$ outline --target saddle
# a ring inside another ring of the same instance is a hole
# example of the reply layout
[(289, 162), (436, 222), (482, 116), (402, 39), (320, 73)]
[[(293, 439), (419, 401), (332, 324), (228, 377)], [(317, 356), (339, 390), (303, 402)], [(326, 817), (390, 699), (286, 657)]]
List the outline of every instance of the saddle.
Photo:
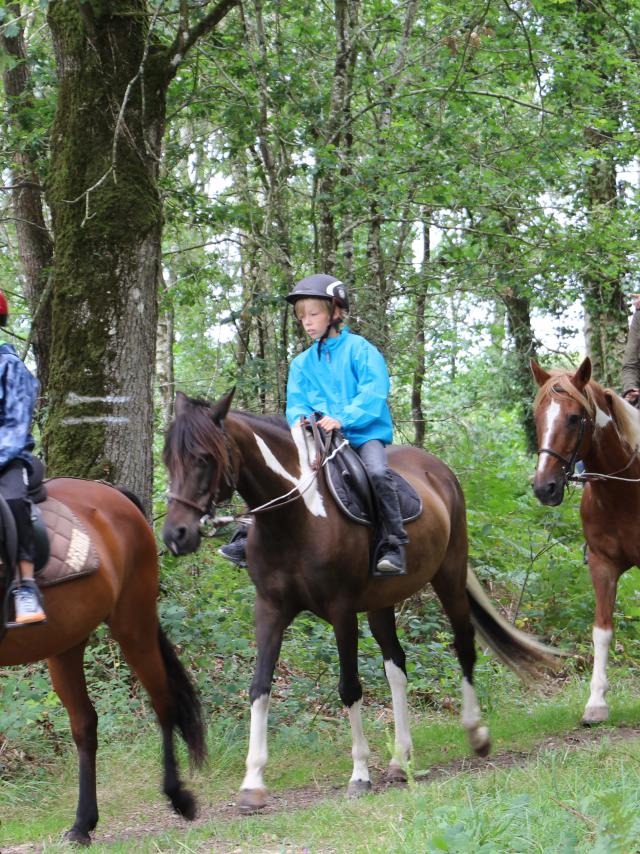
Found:
[[(339, 431), (333, 430), (331, 435), (327, 451), (327, 462), (325, 469), (328, 488), (338, 507), (349, 519), (365, 526), (376, 528), (379, 514), (374, 490), (367, 471), (358, 454), (347, 442)], [(403, 523), (411, 522), (422, 514), (422, 501), (414, 488), (407, 480), (394, 470), (390, 468), (396, 486)]]
[[(39, 460), (29, 481), (28, 496), (32, 503), (32, 512), (35, 579), (40, 589), (93, 573), (99, 568), (99, 557), (88, 533), (72, 511), (65, 504), (47, 495), (43, 464)], [(0, 602), (5, 601), (0, 618), (0, 640), (7, 621), (8, 599), (13, 583), (18, 551), (18, 542), (14, 518), (5, 500), (0, 495)]]

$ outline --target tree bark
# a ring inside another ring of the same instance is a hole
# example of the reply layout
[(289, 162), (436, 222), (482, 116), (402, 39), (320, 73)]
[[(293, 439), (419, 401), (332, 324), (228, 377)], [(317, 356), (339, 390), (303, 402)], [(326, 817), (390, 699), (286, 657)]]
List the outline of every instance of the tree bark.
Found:
[[(30, 339), (33, 344), (37, 373), (41, 386), (41, 394), (46, 395), (48, 383), (51, 342), (51, 306), (49, 276), (53, 253), (53, 244), (45, 220), (43, 208), (43, 190), (36, 157), (30, 146), (20, 141), (21, 132), (27, 134), (30, 113), (35, 105), (30, 83), (30, 76), (23, 28), (15, 36), (10, 38), (0, 30), (0, 42), (3, 48), (14, 60), (14, 65), (5, 65), (3, 79), (9, 112), (16, 141), (13, 147), (12, 186), (12, 205), (15, 219), (19, 253), (25, 279), (25, 293), (32, 316), (32, 327)], [(10, 7), (17, 20), (21, 20), (19, 3), (14, 3)]]

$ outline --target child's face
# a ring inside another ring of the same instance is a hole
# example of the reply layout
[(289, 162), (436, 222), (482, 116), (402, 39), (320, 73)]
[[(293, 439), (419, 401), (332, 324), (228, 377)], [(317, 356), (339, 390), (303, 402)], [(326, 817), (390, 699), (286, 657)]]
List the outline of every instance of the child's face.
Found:
[(319, 299), (301, 299), (296, 302), (295, 309), (296, 315), (301, 323), (305, 331), (313, 340), (317, 340), (323, 336), (327, 329), (330, 319), (330, 304), (328, 301)]

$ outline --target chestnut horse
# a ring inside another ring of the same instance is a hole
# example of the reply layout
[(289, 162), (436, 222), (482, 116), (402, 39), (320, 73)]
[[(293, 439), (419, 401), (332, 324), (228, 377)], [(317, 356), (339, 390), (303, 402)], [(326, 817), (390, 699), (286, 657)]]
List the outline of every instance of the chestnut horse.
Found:
[(56, 478), (46, 482), (48, 494), (69, 507), (90, 535), (99, 557), (100, 566), (94, 573), (45, 589), (43, 594), (47, 623), (11, 629), (0, 642), (0, 666), (26, 664), (46, 659), (54, 688), (67, 711), (79, 759), (79, 794), (75, 822), (65, 837), (83, 846), (91, 843), (90, 833), (98, 822), (96, 787), (97, 716), (88, 694), (83, 665), (84, 650), (90, 635), (101, 622), (106, 622), (130, 666), (148, 692), (161, 729), (164, 760), (164, 791), (176, 812), (188, 819), (194, 818), (196, 810), (195, 797), (181, 784), (173, 744), (173, 732), (177, 727), (187, 744), (192, 760), (198, 765), (205, 756), (204, 732), (199, 703), (191, 682), (159, 625), (157, 613), (158, 577), (157, 549), (154, 535), (134, 496), (103, 483), (71, 478)]
[(322, 466), (315, 465), (317, 449), (308, 431), (297, 425), (291, 430), (284, 419), (230, 411), (233, 391), (215, 404), (181, 394), (176, 395), (176, 416), (165, 438), (164, 459), (170, 478), (169, 505), (162, 537), (175, 555), (189, 554), (199, 548), (201, 516), (212, 515), (218, 502), (229, 499), (236, 489), (254, 513), (247, 546), (248, 571), (256, 588), (255, 617), (257, 660), (250, 690), (251, 716), (249, 747), (239, 801), (241, 811), (258, 810), (267, 803), (263, 774), (267, 759), (267, 713), (273, 675), (285, 629), (300, 611), (308, 610), (329, 622), (334, 629), (340, 665), (339, 693), (349, 715), (352, 732), (353, 771), (347, 792), (353, 796), (371, 788), (368, 766), (368, 748), (361, 722), (362, 690), (357, 671), (358, 612), (366, 611), (372, 632), (381, 649), (391, 691), (395, 725), (395, 745), (388, 772), (390, 779), (406, 780), (405, 770), (412, 748), (406, 690), (405, 655), (396, 635), (394, 606), (431, 582), (451, 623), (455, 647), (462, 671), (462, 724), (476, 753), (486, 756), (490, 745), (488, 729), (482, 724), (472, 679), (476, 655), (471, 617), (492, 648), (521, 675), (549, 662), (548, 650), (507, 624), (493, 609), (467, 565), (467, 539), (465, 505), (460, 485), (449, 468), (439, 459), (414, 447), (390, 447), (388, 462), (414, 486), (423, 501), (423, 513), (408, 525), (407, 576), (371, 579), (369, 572), (370, 529), (346, 518), (329, 495)]
[[(596, 600), (593, 632), (594, 660), (589, 698), (581, 721), (586, 725), (606, 721), (609, 711), (606, 699), (608, 687), (606, 671), (608, 655), (613, 632), (613, 617), (618, 579), (630, 566), (640, 566), (640, 540), (637, 533), (640, 516), (640, 413), (614, 392), (603, 388), (591, 379), (591, 362), (587, 357), (576, 371), (556, 370), (549, 373), (532, 361), (532, 370), (539, 389), (534, 405), (539, 454), (533, 487), (536, 497), (545, 505), (556, 506), (562, 502), (566, 485), (572, 480), (584, 482), (580, 511), (584, 535), (588, 548), (588, 563)], [(581, 459), (587, 470), (576, 476), (575, 464)]]

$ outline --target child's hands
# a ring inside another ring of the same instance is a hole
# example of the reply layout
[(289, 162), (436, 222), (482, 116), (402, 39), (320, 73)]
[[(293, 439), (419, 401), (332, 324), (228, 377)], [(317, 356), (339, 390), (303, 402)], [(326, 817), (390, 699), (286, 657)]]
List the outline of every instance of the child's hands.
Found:
[(340, 430), (342, 426), (339, 421), (331, 417), (332, 416), (325, 415), (317, 422), (320, 427), (326, 431), (330, 432), (336, 429)]

